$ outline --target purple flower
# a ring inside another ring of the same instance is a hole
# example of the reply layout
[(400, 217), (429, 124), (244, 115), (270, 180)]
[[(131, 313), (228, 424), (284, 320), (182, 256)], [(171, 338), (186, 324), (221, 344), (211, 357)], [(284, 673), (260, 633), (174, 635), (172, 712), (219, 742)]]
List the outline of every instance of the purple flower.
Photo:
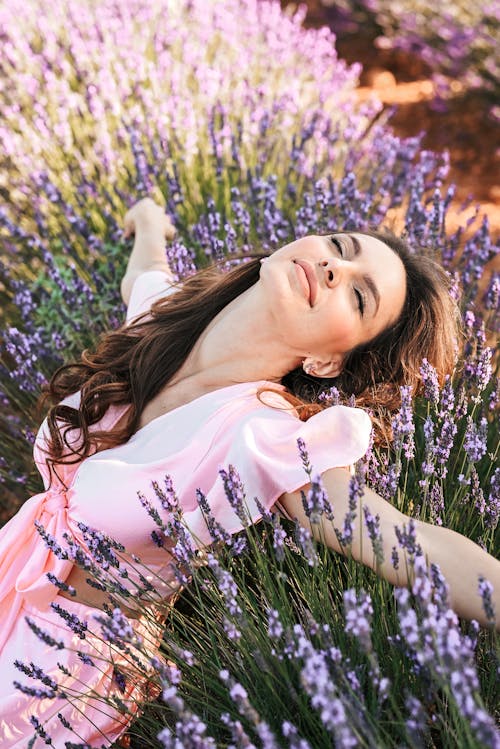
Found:
[(408, 553), (410, 564), (413, 564), (417, 556), (422, 555), (422, 551), (421, 547), (416, 540), (416, 529), (414, 520), (411, 517), (407, 526), (405, 525), (401, 528), (397, 526), (395, 528), (396, 536), (397, 536), (400, 547)]
[(416, 611), (410, 607), (410, 593), (408, 589), (404, 588), (395, 588), (394, 595), (398, 605), (398, 614), (400, 629), (403, 636), (406, 641), (411, 648), (415, 649), (419, 646), (420, 640), (420, 635)]
[(275, 737), (269, 726), (265, 721), (262, 720), (257, 723), (256, 730), (257, 733), (261, 742), (262, 749), (279, 749), (279, 745), (276, 741)]
[(301, 680), (304, 687), (311, 700), (311, 705), (319, 714), (322, 722), (332, 733), (335, 739), (335, 745), (342, 747), (354, 747), (358, 745), (358, 741), (352, 729), (351, 724), (343, 703), (331, 678), (327, 661), (324, 654), (314, 651), (306, 658), (301, 673)]
[(383, 542), (380, 530), (380, 519), (379, 515), (373, 516), (366, 505), (363, 505), (363, 510), (365, 522), (367, 528), (376, 562), (377, 565), (381, 565), (384, 561)]
[(495, 609), (492, 597), (493, 587), (490, 582), (480, 575), (478, 590), (482, 600), (482, 605), (488, 620), (492, 625), (496, 620)]
[(231, 686), (230, 692), (230, 696), (232, 700), (238, 703), (246, 701), (248, 697), (248, 693), (240, 683), (236, 683)]
[(329, 391), (325, 391), (320, 393), (319, 400), (324, 403), (325, 403), (329, 406), (339, 405), (340, 401), (340, 394), (338, 388), (333, 386), (327, 390)]
[(413, 746), (420, 747), (425, 747), (424, 738), (426, 732), (427, 716), (424, 708), (421, 702), (411, 694), (406, 698), (405, 703), (409, 716), (406, 721), (406, 729)]
[(63, 713), (58, 713), (57, 716), (63, 726), (68, 730), (73, 731), (73, 729), (71, 723), (61, 714)]
[(310, 487), (307, 494), (302, 493), (302, 501), (305, 513), (312, 525), (321, 523), (321, 516), (324, 514), (329, 521), (333, 520), (333, 514), (330, 502), (319, 473), (315, 477), (311, 478)]
[(451, 378), (447, 375), (446, 381), (442, 389), (440, 397), (439, 406), (439, 415), (442, 419), (449, 413), (453, 412), (455, 404), (455, 395)]
[(206, 736), (207, 726), (198, 716), (186, 710), (180, 712), (179, 720), (176, 721), (174, 731), (167, 727), (163, 728), (157, 736), (164, 749), (198, 749), (216, 749), (215, 741), (210, 737)]
[(248, 736), (239, 720), (233, 720), (228, 713), (222, 713), (220, 717), (221, 722), (231, 730), (232, 738), (235, 747), (245, 747), (245, 749), (256, 749), (255, 745), (251, 741), (249, 736)]
[(13, 681), (13, 686), (18, 690), (24, 694), (39, 699), (54, 699), (58, 697), (64, 698), (64, 693), (59, 693), (55, 690), (48, 688), (30, 687), (22, 684), (16, 680)]
[(285, 552), (285, 542), (287, 537), (287, 533), (282, 527), (278, 520), (273, 526), (273, 547), (275, 551), (276, 559), (278, 562), (282, 562), (284, 558)]
[(301, 437), (297, 439), (297, 444), (304, 469), (307, 475), (310, 477), (312, 472), (312, 467), (310, 461), (308, 452), (304, 441)]
[[(141, 504), (158, 527), (163, 533), (167, 528), (162, 520), (157, 509), (153, 507), (152, 503), (146, 498), (142, 492), (138, 491), (137, 495)], [(155, 529), (152, 533), (152, 536), (154, 532), (156, 538), (160, 539), (161, 537)]]
[(360, 643), (364, 651), (368, 653), (372, 651), (371, 630), (371, 624), (373, 613), (373, 608), (370, 596), (366, 592), (362, 590), (357, 593), (355, 589), (350, 589), (343, 592), (343, 598), (345, 618), (345, 631), (355, 637)]
[(222, 621), (223, 629), (229, 639), (233, 641), (237, 641), (241, 639), (242, 635), (241, 631), (238, 626), (226, 616), (222, 616)]
[(284, 721), (282, 725), (282, 732), (284, 737), (288, 739), (290, 749), (311, 749), (311, 746), (308, 741), (299, 737), (297, 729), (290, 721)]
[(153, 488), (165, 511), (170, 514), (170, 513), (174, 514), (181, 511), (179, 501), (174, 488), (171, 476), (166, 475), (164, 480), (165, 490), (162, 490), (157, 481), (152, 482)]
[[(395, 589), (394, 594), (398, 603), (398, 614), (401, 632), (416, 662), (431, 674), (436, 688), (440, 685), (446, 686), (451, 693), (458, 709), (469, 724), (478, 740), (488, 746), (494, 746), (496, 733), (492, 718), (478, 705), (479, 681), (474, 661), (473, 643), (470, 638), (461, 634), (457, 615), (447, 606), (446, 598), (447, 593), (445, 583), (437, 569), (431, 570), (430, 576), (422, 555), (415, 558), (414, 569), (415, 574), (412, 590), (415, 601), (415, 609), (410, 606), (410, 593), (406, 588)], [(437, 592), (434, 586), (437, 581)]]
[(494, 381), (494, 386), (491, 391), (489, 398), (488, 404), (488, 408), (491, 413), (495, 412), (499, 403), (500, 399), (500, 377), (497, 377)]
[(278, 639), (282, 636), (283, 632), (283, 627), (280, 620), (279, 612), (274, 609), (267, 609), (268, 625), (268, 632), (269, 636), (273, 639)]
[(14, 662), (14, 666), (23, 673), (31, 678), (39, 680), (42, 684), (54, 692), (58, 690), (58, 684), (39, 667), (32, 662), (30, 662), (29, 666), (16, 659)]
[(58, 588), (63, 591), (68, 592), (72, 597), (76, 596), (76, 591), (73, 587), (58, 579), (54, 574), (49, 572), (46, 575), (50, 582)]
[(117, 685), (121, 693), (125, 693), (126, 689), (126, 680), (125, 675), (121, 672), (114, 666), (113, 673), (113, 679)]
[(454, 443), (454, 439), (457, 433), (456, 415), (450, 413), (446, 413), (443, 418), (439, 430), (439, 438), (436, 437), (427, 447), (433, 456), (433, 460), (437, 466), (436, 472), (439, 479), (444, 479), (448, 472), (448, 465), (449, 459)]
[(276, 513), (271, 512), (265, 508), (259, 499), (255, 496), (254, 500), (258, 510), (264, 522), (269, 524), (273, 524), (273, 518)]
[(226, 496), (231, 506), (235, 512), (243, 526), (247, 527), (250, 519), (245, 507), (245, 495), (243, 485), (240, 477), (234, 466), (229, 465), (228, 470), (220, 469), (219, 473), (222, 479)]
[(216, 521), (212, 513), (206, 496), (198, 488), (196, 491), (196, 498), (201, 509), (211, 537), (215, 541), (220, 541), (229, 546), (232, 542), (232, 535), (226, 531), (221, 524)]
[(420, 372), (424, 388), (424, 395), (433, 405), (437, 405), (439, 400), (439, 386), (437, 373), (434, 367), (424, 358), (420, 368)]
[(65, 646), (63, 641), (57, 640), (50, 635), (45, 631), (38, 626), (33, 620), (26, 616), (25, 620), (30, 628), (39, 639), (51, 647), (54, 647), (58, 649), (63, 649)]
[(434, 524), (439, 525), (443, 524), (442, 514), (445, 510), (444, 497), (442, 487), (440, 483), (434, 483), (431, 488), (429, 494), (431, 518)]
[(223, 569), (219, 562), (213, 554), (209, 553), (207, 556), (208, 565), (213, 572), (217, 581), (218, 587), (223, 596), (228, 613), (239, 622), (243, 622), (243, 611), (237, 600), (238, 592), (238, 588), (232, 576), (227, 570)]
[(257, 726), (261, 721), (258, 713), (252, 706), (248, 698), (248, 693), (244, 686), (235, 680), (226, 669), (219, 670), (219, 677), (224, 684), (229, 688), (229, 694), (231, 698), (236, 705), (241, 715), (245, 717), (253, 724)]
[(467, 428), (464, 440), (464, 449), (469, 459), (473, 463), (478, 463), (485, 454), (487, 449), (487, 422), (486, 418), (482, 417), (478, 425), (473, 422), (471, 417), (469, 416), (467, 420)]
[(307, 561), (309, 566), (314, 567), (318, 562), (318, 557), (314, 545), (312, 535), (309, 529), (304, 527), (296, 520), (294, 536), (297, 544)]
[(415, 447), (414, 442), (414, 434), (415, 430), (413, 418), (411, 390), (411, 386), (403, 386), (400, 388), (401, 398), (401, 407), (399, 411), (392, 421), (393, 437), (393, 447), (396, 452), (403, 450), (406, 458), (411, 460), (414, 456)]
[(496, 528), (500, 514), (500, 467), (497, 467), (491, 476), (490, 489), (486, 506), (486, 511), (485, 524), (493, 530)]
[(140, 638), (136, 634), (129, 620), (118, 607), (106, 616), (99, 614), (94, 614), (94, 619), (100, 623), (104, 639), (121, 647), (126, 643), (135, 643), (140, 642)]
[(29, 719), (34, 728), (35, 728), (36, 734), (42, 738), (47, 745), (52, 745), (52, 740), (49, 734), (45, 730), (37, 717), (32, 714)]
[(336, 529), (335, 529), (339, 543), (344, 547), (350, 547), (353, 539), (353, 524), (357, 514), (358, 505), (364, 493), (366, 467), (362, 461), (357, 461), (355, 468), (355, 473), (351, 476), (349, 484), (349, 498), (348, 511), (344, 519), (342, 534)]
[(95, 665), (94, 663), (88, 654), (80, 651), (78, 651), (77, 654), (84, 664), (92, 667)]
[(464, 364), (464, 373), (471, 388), (475, 388), (476, 392), (472, 399), (474, 403), (480, 403), (480, 394), (487, 388), (492, 376), (492, 352), (490, 348), (486, 347), (482, 349), (479, 343), (479, 351), (473, 355), (472, 352), (465, 352), (468, 354)]

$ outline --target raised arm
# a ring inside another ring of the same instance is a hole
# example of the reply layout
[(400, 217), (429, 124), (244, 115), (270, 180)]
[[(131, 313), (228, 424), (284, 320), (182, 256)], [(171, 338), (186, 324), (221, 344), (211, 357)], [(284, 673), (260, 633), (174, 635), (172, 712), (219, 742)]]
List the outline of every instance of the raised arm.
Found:
[(135, 235), (133, 250), (130, 256), (125, 274), (121, 282), (121, 295), (125, 304), (129, 303), (130, 295), (133, 284), (138, 275), (149, 270), (164, 270), (167, 274), (171, 274), (171, 270), (166, 259), (165, 246), (165, 240), (175, 237), (175, 229), (163, 209), (150, 198), (145, 198), (134, 205), (126, 214), (124, 220), (125, 237)]
[[(496, 625), (500, 630), (500, 562), (490, 555), (469, 539), (452, 530), (415, 520), (416, 538), (429, 564), (434, 563), (438, 565), (449, 586), (450, 604), (458, 615), (467, 619), (475, 619), (482, 625), (488, 624), (478, 591), (478, 578), (483, 575), (493, 586), (492, 598), (497, 618)], [(373, 516), (379, 515), (384, 559), (382, 565), (377, 564), (364, 518), (359, 507), (353, 524), (352, 557), (375, 570), (377, 574), (395, 585), (405, 586), (409, 583), (407, 566), (403, 563), (396, 572), (391, 562), (392, 547), (400, 548), (394, 526), (401, 528), (411, 519), (366, 486), (361, 500)], [(311, 524), (304, 509), (300, 490), (281, 496), (281, 503), (291, 517), (295, 517), (304, 527), (311, 527), (314, 536), (336, 551), (344, 554), (348, 552), (340, 544), (333, 527), (342, 528), (344, 518), (349, 508), (349, 491), (350, 473), (345, 469), (337, 468), (326, 471), (322, 478), (334, 512), (334, 522), (322, 518), (321, 524)], [(310, 487), (305, 486), (303, 492)]]

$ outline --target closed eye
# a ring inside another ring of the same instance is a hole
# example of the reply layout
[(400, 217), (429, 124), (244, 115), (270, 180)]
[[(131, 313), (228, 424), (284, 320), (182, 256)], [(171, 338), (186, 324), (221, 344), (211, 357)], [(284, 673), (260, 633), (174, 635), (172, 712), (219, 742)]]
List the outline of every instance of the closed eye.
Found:
[(343, 249), (341, 244), (334, 236), (330, 237), (330, 240), (334, 246), (335, 246), (341, 257), (343, 257)]
[[(365, 300), (363, 294), (359, 290), (355, 289), (353, 290), (357, 300), (357, 305), (361, 316), (363, 316), (365, 311)], [(337, 250), (342, 258), (344, 257), (343, 248), (340, 242), (334, 236), (330, 236), (330, 240)]]
[(354, 292), (357, 298), (357, 302), (359, 311), (362, 317), (364, 315), (365, 307), (365, 302), (364, 298), (362, 294), (359, 290), (355, 289), (354, 288)]

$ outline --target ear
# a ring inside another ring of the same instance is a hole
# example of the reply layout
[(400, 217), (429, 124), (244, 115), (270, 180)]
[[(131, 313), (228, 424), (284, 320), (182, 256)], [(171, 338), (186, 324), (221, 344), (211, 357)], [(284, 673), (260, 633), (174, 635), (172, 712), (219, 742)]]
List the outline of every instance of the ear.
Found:
[(343, 357), (340, 355), (336, 355), (327, 360), (309, 359), (311, 360), (306, 359), (303, 366), (305, 371), (312, 376), (323, 378), (333, 378), (339, 376), (343, 367)]

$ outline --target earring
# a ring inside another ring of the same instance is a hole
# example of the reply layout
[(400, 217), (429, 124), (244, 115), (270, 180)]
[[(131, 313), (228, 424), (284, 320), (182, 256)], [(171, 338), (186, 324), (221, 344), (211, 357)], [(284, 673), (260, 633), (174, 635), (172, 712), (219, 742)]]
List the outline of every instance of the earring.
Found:
[(304, 361), (302, 367), (305, 374), (309, 375), (309, 376), (313, 375), (313, 372), (314, 368), (312, 363), (305, 360)]

